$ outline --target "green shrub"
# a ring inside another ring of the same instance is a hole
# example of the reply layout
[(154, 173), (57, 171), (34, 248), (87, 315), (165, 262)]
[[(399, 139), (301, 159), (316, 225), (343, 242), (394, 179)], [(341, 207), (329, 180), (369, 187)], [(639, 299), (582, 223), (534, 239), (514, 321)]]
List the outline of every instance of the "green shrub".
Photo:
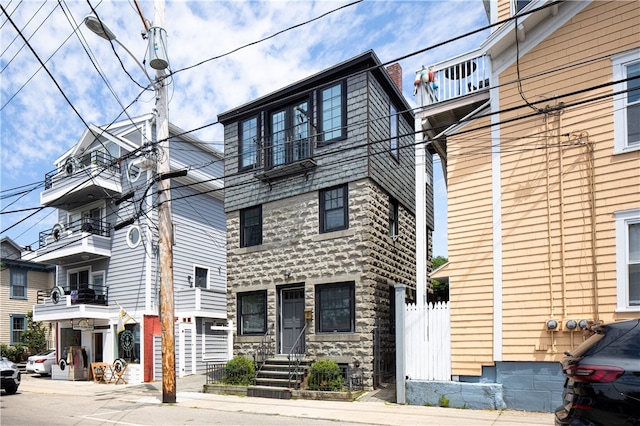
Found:
[(228, 361), (225, 367), (223, 379), (222, 378), (223, 383), (231, 385), (247, 386), (253, 384), (255, 374), (254, 363), (249, 359), (243, 356), (236, 356)]
[(332, 360), (321, 360), (314, 362), (311, 366), (308, 381), (308, 390), (331, 391), (342, 391), (344, 386), (344, 378), (338, 364)]
[(25, 358), (26, 352), (26, 348), (21, 344), (17, 344), (13, 346), (8, 346), (3, 343), (0, 347), (0, 355), (7, 358), (12, 361), (16, 363), (22, 362)]

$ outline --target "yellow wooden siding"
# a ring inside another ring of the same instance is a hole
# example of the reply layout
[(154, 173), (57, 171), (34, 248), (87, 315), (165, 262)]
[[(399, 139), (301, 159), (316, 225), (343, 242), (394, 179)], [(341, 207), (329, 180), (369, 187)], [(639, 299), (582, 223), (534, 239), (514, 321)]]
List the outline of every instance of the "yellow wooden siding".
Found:
[(26, 315), (28, 312), (33, 310), (33, 306), (37, 303), (37, 291), (43, 289), (47, 289), (53, 287), (53, 273), (32, 271), (28, 271), (27, 276), (27, 299), (14, 299), (10, 298), (10, 268), (1, 270), (0, 277), (0, 343), (9, 344), (11, 327), (10, 318), (11, 314), (21, 314)]
[[(456, 370), (456, 374), (479, 374), (479, 366), (492, 362), (492, 324), (493, 302), (491, 289), (492, 283), (492, 225), (491, 164), (491, 142), (484, 134), (484, 130), (451, 138), (448, 142), (449, 200), (456, 200), (449, 204), (448, 219), (448, 231), (450, 236), (461, 235), (465, 238), (450, 238), (448, 249), (449, 262), (454, 267), (450, 276), (450, 285), (452, 345), (452, 367)], [(483, 119), (472, 125), (481, 126), (489, 124), (488, 119)], [(469, 126), (464, 130), (471, 130), (473, 126)], [(484, 138), (476, 138), (480, 134)]]
[[(612, 98), (596, 102), (565, 108), (561, 115), (549, 116), (546, 124), (543, 114), (502, 127), (501, 160), (502, 188), (503, 290), (503, 361), (559, 360), (563, 352), (582, 340), (568, 332), (548, 333), (544, 328), (545, 319), (553, 317), (560, 320), (591, 318), (598, 312), (600, 320), (611, 321), (626, 316), (614, 315), (616, 303), (614, 211), (638, 206), (638, 154), (634, 153), (613, 157), (613, 131)], [(620, 52), (640, 44), (638, 38), (640, 22), (638, 4), (629, 2), (596, 2), (520, 60), (520, 78), (526, 78), (556, 68), (603, 56), (583, 65), (523, 81), (524, 96), (531, 102), (589, 88), (612, 81), (612, 65), (607, 54)], [(594, 290), (592, 259), (590, 187), (589, 183), (590, 153), (586, 138), (595, 144), (597, 258), (598, 262), (597, 294)], [(505, 108), (523, 103), (516, 84), (508, 84), (501, 89), (500, 105)], [(560, 99), (566, 104), (612, 93), (611, 86)], [(514, 82), (518, 78), (514, 65), (500, 76), (500, 82)], [(534, 112), (530, 107), (500, 116), (504, 120)], [(562, 248), (560, 218), (562, 203), (564, 254)], [(636, 40), (630, 43), (622, 34), (636, 34)], [(537, 107), (556, 106), (558, 101), (547, 101)], [(511, 327), (519, 330), (517, 337), (505, 332)], [(549, 176), (549, 198), (546, 194), (546, 177)], [(522, 141), (529, 141), (530, 150), (526, 152)], [(547, 251), (550, 237), (552, 250), (550, 259)], [(547, 227), (547, 207), (551, 216)], [(576, 135), (583, 131), (581, 142)], [(520, 146), (522, 153), (515, 152)]]
[[(503, 361), (558, 361), (564, 352), (583, 341), (579, 333), (545, 331), (544, 323), (551, 316), (559, 320), (593, 318), (608, 321), (640, 317), (640, 313), (616, 313), (616, 251), (614, 211), (640, 208), (640, 151), (613, 156), (613, 104), (610, 96), (602, 100), (574, 106), (569, 104), (613, 93), (612, 86), (586, 91), (591, 87), (612, 82), (611, 55), (640, 46), (640, 2), (593, 2), (568, 23), (520, 59), (520, 74), (524, 96), (530, 103), (547, 99), (537, 107), (567, 105), (560, 114), (536, 114), (528, 118), (520, 118), (536, 111), (527, 106), (500, 115), (502, 255), (503, 340), (502, 357)], [(489, 129), (448, 138), (449, 246), (452, 329), (452, 366), (454, 375), (480, 375), (482, 366), (493, 365), (492, 341), (493, 313), (493, 280), (491, 170)], [(518, 77), (515, 64), (500, 75), (500, 106), (501, 110), (525, 105), (516, 85)], [(590, 180), (591, 165), (590, 142), (594, 148), (597, 284), (594, 290)], [(585, 91), (556, 101), (553, 97), (581, 90)], [(508, 3), (502, 0), (499, 5), (504, 14)], [(488, 123), (483, 119), (473, 125), (480, 127)]]

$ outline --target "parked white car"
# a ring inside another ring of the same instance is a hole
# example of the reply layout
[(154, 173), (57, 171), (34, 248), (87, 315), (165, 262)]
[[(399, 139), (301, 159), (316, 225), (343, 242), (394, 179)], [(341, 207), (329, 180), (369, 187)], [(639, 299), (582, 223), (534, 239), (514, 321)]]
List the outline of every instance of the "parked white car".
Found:
[(7, 394), (11, 395), (16, 393), (20, 384), (21, 380), (21, 375), (19, 370), (15, 363), (9, 360), (5, 357), (0, 357), (0, 376), (1, 388), (4, 389)]
[(26, 368), (26, 373), (38, 373), (42, 375), (50, 375), (51, 373), (52, 365), (56, 363), (56, 350), (46, 350), (35, 355), (28, 357)]

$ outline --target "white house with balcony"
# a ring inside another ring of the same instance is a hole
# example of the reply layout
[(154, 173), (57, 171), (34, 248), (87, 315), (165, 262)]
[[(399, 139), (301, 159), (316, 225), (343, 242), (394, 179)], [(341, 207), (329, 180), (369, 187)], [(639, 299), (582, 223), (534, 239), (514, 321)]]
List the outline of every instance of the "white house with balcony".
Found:
[[(157, 183), (161, 178), (155, 171), (158, 152), (155, 140), (155, 116), (146, 115), (101, 127), (91, 125), (76, 144), (55, 162), (55, 169), (45, 175), (45, 188), (41, 195), (41, 205), (57, 208), (57, 223), (50, 229), (40, 232), (39, 247), (24, 254), (24, 259), (58, 265), (54, 287), (41, 292), (33, 311), (35, 320), (52, 322), (55, 326), (58, 365), (54, 367), (53, 378), (92, 379), (91, 363), (112, 363), (117, 360), (126, 361), (127, 368), (123, 377), (130, 383), (161, 380), (161, 329), (159, 317), (159, 264), (157, 214)], [(227, 334), (225, 230), (222, 153), (186, 133), (174, 125), (170, 125), (171, 190), (174, 233), (173, 257), (176, 372), (178, 377), (203, 371), (207, 362), (224, 362), (230, 353)]]

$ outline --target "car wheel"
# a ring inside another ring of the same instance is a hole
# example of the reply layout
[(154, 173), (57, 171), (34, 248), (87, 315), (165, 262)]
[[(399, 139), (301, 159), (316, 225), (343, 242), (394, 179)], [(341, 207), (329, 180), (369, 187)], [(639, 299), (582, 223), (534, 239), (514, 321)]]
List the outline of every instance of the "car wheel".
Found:
[(8, 395), (12, 395), (16, 393), (18, 389), (18, 385), (11, 383), (6, 386), (5, 390)]

